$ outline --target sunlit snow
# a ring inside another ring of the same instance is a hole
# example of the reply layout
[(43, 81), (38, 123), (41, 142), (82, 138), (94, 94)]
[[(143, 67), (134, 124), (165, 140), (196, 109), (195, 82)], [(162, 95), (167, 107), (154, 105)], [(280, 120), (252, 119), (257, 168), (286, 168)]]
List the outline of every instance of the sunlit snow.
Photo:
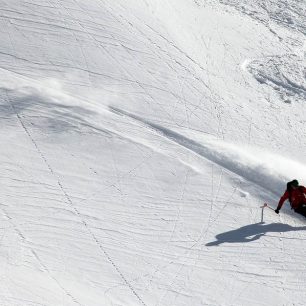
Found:
[(0, 306), (186, 306), (305, 305), (306, 265), (306, 220), (295, 214), (286, 203), (278, 216), (269, 208), (260, 208), (265, 202), (274, 209), (289, 180), (296, 179), (306, 185), (306, 109), (305, 44), (306, 4), (301, 0), (267, 0), (263, 1), (203, 0), (86, 0), (0, 0), (0, 142), (1, 191), (0, 196)]

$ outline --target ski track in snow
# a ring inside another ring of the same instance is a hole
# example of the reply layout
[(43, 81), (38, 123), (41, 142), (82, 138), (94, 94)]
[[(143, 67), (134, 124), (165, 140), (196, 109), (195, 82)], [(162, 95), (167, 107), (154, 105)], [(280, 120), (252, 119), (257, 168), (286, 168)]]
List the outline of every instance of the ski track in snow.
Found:
[[(111, 106), (110, 110), (116, 114), (122, 115), (142, 123), (148, 128), (153, 129), (161, 135), (195, 153), (234, 173), (251, 182), (277, 195), (283, 187), (283, 182), (290, 180), (290, 178), (295, 176), (299, 177), (302, 183), (306, 182), (306, 167), (302, 164), (290, 160), (278, 155), (263, 151), (258, 148), (239, 146), (228, 143), (221, 140), (210, 138), (207, 136), (203, 137), (202, 142), (195, 141), (178, 133), (133, 114)], [(254, 152), (257, 153), (255, 157)]]

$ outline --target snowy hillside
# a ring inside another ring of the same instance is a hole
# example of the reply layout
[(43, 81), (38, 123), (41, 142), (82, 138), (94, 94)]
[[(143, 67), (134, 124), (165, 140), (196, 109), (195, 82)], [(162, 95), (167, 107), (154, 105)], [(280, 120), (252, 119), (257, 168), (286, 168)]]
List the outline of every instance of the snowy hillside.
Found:
[(306, 220), (292, 212), (287, 203), (278, 215), (268, 208), (263, 211), (260, 207), (265, 201), (275, 208), (287, 181), (295, 178), (306, 185), (306, 69), (306, 5), (304, 0), (267, 0), (263, 1), (203, 0), (85, 0), (0, 0), (0, 139), (1, 143), (0, 242), (0, 306), (7, 306), (175, 306), (305, 305), (306, 267), (305, 262), (306, 240)]

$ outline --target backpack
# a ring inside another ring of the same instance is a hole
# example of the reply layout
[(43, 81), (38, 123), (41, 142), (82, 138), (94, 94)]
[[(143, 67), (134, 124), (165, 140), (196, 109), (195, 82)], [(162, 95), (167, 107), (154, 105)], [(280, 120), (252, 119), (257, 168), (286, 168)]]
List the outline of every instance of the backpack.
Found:
[[(287, 183), (287, 190), (289, 194), (289, 199), (288, 199), (291, 205), (292, 187), (291, 189), (292, 181), (291, 181)], [(298, 189), (302, 195), (303, 192), (303, 188), (305, 187), (301, 186), (298, 186)]]

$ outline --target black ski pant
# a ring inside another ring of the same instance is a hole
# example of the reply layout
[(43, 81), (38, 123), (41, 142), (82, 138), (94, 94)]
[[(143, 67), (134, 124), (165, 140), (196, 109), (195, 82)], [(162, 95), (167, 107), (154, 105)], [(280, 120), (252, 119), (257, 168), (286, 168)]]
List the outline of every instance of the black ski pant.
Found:
[(306, 216), (306, 204), (304, 204), (294, 210), (295, 212), (300, 214), (304, 216), (305, 218)]

